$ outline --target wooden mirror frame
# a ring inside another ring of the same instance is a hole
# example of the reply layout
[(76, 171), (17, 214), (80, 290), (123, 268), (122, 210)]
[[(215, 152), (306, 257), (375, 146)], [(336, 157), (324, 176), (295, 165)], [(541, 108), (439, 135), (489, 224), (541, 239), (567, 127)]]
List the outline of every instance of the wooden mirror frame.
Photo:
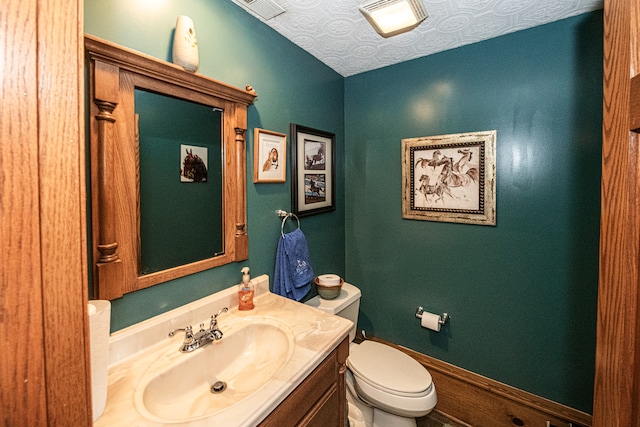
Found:
[[(248, 259), (248, 237), (246, 227), (246, 147), (247, 108), (257, 96), (249, 85), (244, 91), (201, 75), (187, 72), (181, 67), (85, 34), (85, 50), (90, 79), (90, 115), (92, 239), (94, 298), (111, 300), (131, 292), (211, 268)], [(139, 239), (139, 171), (138, 138), (136, 134), (134, 95), (135, 87), (224, 109), (224, 120), (222, 133), (223, 185), (223, 254), (214, 257), (145, 275), (139, 275), (140, 244)]]

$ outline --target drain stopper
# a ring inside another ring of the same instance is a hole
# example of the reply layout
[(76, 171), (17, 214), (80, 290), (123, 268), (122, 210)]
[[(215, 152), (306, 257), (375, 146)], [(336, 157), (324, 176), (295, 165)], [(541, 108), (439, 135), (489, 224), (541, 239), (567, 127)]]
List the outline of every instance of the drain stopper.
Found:
[(227, 385), (225, 382), (221, 381), (216, 381), (211, 387), (210, 391), (215, 394), (216, 393), (220, 393), (224, 391), (227, 387)]

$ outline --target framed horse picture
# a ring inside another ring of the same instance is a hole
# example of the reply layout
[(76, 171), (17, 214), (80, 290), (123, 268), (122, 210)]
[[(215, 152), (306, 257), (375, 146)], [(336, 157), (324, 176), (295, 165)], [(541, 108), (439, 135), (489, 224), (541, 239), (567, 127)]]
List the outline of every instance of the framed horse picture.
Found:
[(292, 154), (291, 158), (292, 180), (292, 211), (299, 217), (331, 211), (335, 209), (335, 134), (299, 125), (291, 123), (291, 144)]
[(402, 139), (402, 183), (403, 187), (402, 208), (403, 218), (408, 219), (463, 223), (496, 226), (496, 130), (487, 131)]

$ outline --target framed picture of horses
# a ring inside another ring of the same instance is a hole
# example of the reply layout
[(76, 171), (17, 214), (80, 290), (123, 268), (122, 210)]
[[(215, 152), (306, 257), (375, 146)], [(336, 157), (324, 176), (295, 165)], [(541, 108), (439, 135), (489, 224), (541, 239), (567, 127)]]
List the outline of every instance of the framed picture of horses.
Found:
[(402, 208), (403, 218), (408, 219), (485, 225), (496, 226), (496, 130), (402, 139), (402, 183), (403, 187)]
[(282, 183), (286, 182), (286, 135), (281, 133), (255, 128), (254, 131), (254, 183)]
[(335, 134), (299, 125), (291, 123), (291, 144), (292, 154), (291, 158), (292, 178), (292, 211), (299, 217), (331, 211), (335, 209)]

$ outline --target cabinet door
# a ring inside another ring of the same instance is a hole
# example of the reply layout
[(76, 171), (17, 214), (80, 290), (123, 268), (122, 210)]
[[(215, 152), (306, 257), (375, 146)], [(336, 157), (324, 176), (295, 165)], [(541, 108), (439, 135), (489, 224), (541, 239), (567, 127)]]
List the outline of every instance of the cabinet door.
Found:
[(346, 425), (346, 394), (345, 383), (346, 361), (348, 354), (348, 336), (338, 346), (261, 424), (260, 422), (259, 427), (306, 426), (329, 427), (340, 427)]
[(343, 426), (347, 423), (340, 424), (340, 413), (341, 407), (337, 389), (337, 387), (332, 387), (329, 391), (307, 415), (298, 426), (311, 427), (316, 427)]

